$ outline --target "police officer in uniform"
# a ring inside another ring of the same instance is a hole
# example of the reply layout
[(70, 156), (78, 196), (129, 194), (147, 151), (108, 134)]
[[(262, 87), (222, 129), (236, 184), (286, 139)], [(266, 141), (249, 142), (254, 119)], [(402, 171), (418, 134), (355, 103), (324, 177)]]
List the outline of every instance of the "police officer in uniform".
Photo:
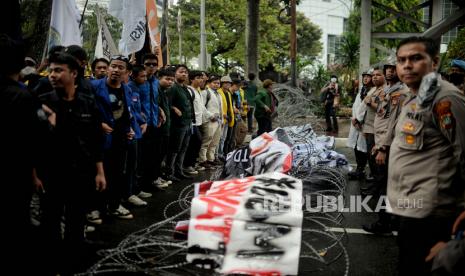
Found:
[[(399, 80), (396, 73), (396, 67), (395, 63), (389, 63), (384, 65), (384, 74), (386, 82), (384, 89), (379, 96), (380, 99), (377, 108), (374, 122), (375, 138), (375, 146), (372, 153), (375, 157), (376, 164), (377, 196), (386, 196), (388, 167), (386, 161), (389, 156), (388, 150), (392, 140), (386, 141), (387, 137), (393, 135), (390, 131), (398, 117), (401, 105), (405, 99), (408, 89)], [(391, 216), (381, 209), (378, 214), (379, 218), (374, 224), (362, 226), (364, 230), (375, 234), (391, 234)]]
[(409, 88), (412, 95), (405, 101), (395, 129), (395, 136), (390, 149), (388, 184), (387, 192), (390, 212), (399, 216), (399, 275), (430, 274), (430, 264), (424, 261), (431, 247), (440, 240), (449, 240), (454, 220), (463, 207), (465, 184), (465, 119), (465, 98), (454, 85), (440, 79), (436, 72), (439, 62), (439, 47), (431, 38), (411, 37), (400, 42), (397, 48), (397, 72), (400, 79)]
[(363, 121), (363, 125), (362, 130), (366, 140), (367, 148), (367, 157), (370, 170), (370, 177), (367, 177), (365, 184), (361, 184), (360, 188), (362, 195), (369, 195), (376, 194), (377, 188), (376, 182), (377, 180), (377, 169), (373, 152), (375, 148), (375, 126), (374, 128), (376, 111), (382, 98), (385, 85), (385, 80), (382, 68), (377, 67), (373, 69), (372, 76), (372, 81), (374, 86), (368, 93), (359, 107), (357, 112), (359, 121)]

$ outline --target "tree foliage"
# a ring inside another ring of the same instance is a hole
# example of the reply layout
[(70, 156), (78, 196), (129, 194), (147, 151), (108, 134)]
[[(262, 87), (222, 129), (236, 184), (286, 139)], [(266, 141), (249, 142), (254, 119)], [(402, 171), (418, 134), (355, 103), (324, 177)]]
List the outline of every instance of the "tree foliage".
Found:
[(359, 36), (352, 32), (346, 32), (342, 38), (340, 47), (337, 49), (339, 53), (339, 57), (340, 61), (349, 72), (358, 68), (359, 59), (358, 61), (359, 53)]
[(29, 49), (29, 54), (39, 60), (42, 58), (50, 23), (50, 17), (52, 5), (52, 0), (22, 0), (20, 1), (22, 33)]
[[(245, 62), (245, 25), (247, 13), (246, 8), (246, 0), (208, 0), (206, 6), (207, 52), (211, 54), (213, 67), (226, 66), (232, 67), (236, 65), (243, 66)], [(290, 25), (281, 23), (278, 19), (278, 15), (283, 6), (279, 1), (266, 0), (260, 1), (259, 44), (258, 49), (259, 57), (258, 64), (262, 68), (271, 63), (284, 67), (288, 65), (290, 44), (289, 40), (290, 30)], [(182, 26), (181, 30), (182, 42), (182, 54), (187, 60), (199, 56), (200, 20), (199, 14), (200, 8), (200, 0), (180, 0), (177, 5), (170, 12), (169, 28), (171, 60), (178, 62), (178, 38), (177, 19), (178, 9), (181, 9), (182, 17)], [(315, 58), (322, 49), (319, 40), (322, 34), (320, 29), (299, 13), (297, 18), (298, 22), (298, 47), (299, 57), (308, 58)]]
[(465, 50), (465, 27), (464, 27), (458, 31), (458, 34), (456, 39), (448, 45), (447, 56), (448, 59), (460, 59), (465, 60), (465, 53), (464, 48)]
[[(33, 56), (38, 60), (42, 58), (49, 29), (52, 4), (52, 0), (20, 0), (22, 30), (23, 36), (30, 47), (29, 54)], [(83, 34), (83, 47), (88, 53), (91, 58), (93, 57), (98, 31), (97, 21), (95, 11), (99, 7), (95, 4), (88, 7), (84, 18), (82, 36)], [(117, 19), (107, 14), (107, 10), (100, 7), (100, 12), (104, 17), (115, 42), (117, 43), (121, 35), (122, 25)]]
[[(341, 48), (337, 51), (343, 57), (355, 57), (352, 59), (357, 61), (356, 64), (348, 63), (346, 58), (343, 58), (339, 61), (342, 65), (352, 67), (355, 71), (358, 66), (358, 50), (354, 51), (354, 45), (358, 45), (360, 40), (361, 12), (360, 14), (361, 4), (361, 0), (354, 0), (354, 8), (351, 12), (348, 19), (348, 26), (343, 38)], [(418, 25), (403, 18), (398, 18), (389, 23), (379, 27), (372, 31), (377, 32), (420, 32), (424, 31), (424, 27)], [(377, 2), (393, 9), (407, 13), (412, 8), (421, 2), (418, 0), (377, 0)], [(377, 22), (387, 17), (391, 16), (391, 14), (379, 8), (372, 7), (372, 23)], [(385, 53), (377, 49), (373, 49), (370, 62), (373, 64), (384, 60), (387, 56)], [(393, 39), (378, 39), (375, 41), (388, 48), (395, 48), (399, 40)], [(409, 14), (414, 18), (421, 21), (423, 15), (422, 10)]]

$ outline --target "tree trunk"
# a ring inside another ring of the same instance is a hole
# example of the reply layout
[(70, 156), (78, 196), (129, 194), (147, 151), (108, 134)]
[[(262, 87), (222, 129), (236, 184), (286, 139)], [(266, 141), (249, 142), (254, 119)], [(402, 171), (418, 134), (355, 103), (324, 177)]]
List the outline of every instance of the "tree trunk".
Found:
[(246, 31), (246, 55), (245, 59), (246, 69), (246, 74), (253, 73), (258, 77), (258, 43), (259, 21), (259, 8), (260, 0), (247, 0), (247, 8)]

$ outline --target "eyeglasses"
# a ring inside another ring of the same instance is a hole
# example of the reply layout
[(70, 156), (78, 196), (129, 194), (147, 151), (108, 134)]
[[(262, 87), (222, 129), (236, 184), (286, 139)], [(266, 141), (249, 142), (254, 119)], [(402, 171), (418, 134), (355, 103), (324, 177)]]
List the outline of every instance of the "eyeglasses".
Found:
[(148, 62), (143, 64), (146, 66), (151, 66), (155, 67), (159, 65), (156, 63), (150, 63)]
[(129, 63), (129, 59), (126, 57), (122, 55), (113, 55), (115, 56), (111, 56), (110, 61), (111, 62), (113, 60), (118, 60), (123, 61), (127, 63)]

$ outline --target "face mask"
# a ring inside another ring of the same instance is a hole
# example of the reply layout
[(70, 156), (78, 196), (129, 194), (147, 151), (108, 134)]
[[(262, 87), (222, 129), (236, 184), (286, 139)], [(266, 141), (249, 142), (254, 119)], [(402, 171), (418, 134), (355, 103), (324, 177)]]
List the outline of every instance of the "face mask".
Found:
[(456, 86), (463, 84), (464, 82), (465, 75), (460, 73), (453, 73), (449, 75), (449, 81)]

